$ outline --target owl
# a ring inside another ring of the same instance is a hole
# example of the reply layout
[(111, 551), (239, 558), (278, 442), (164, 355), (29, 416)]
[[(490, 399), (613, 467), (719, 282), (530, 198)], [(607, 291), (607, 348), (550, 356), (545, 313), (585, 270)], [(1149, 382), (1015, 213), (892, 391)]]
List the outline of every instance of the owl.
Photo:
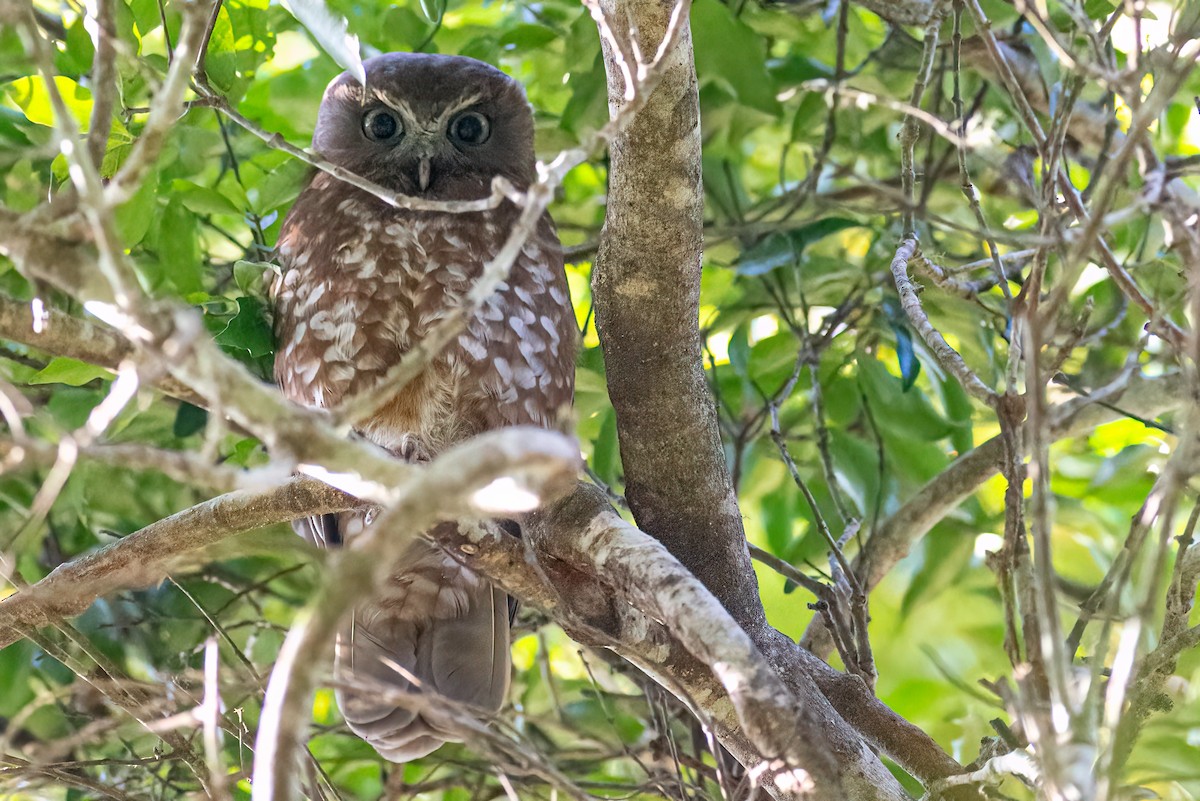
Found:
[[(281, 269), (276, 284), (276, 382), (288, 398), (312, 407), (330, 407), (376, 384), (440, 320), (457, 307), (511, 232), (520, 210), (510, 203), (482, 212), (418, 211), (395, 207), (322, 171), (314, 173), (282, 224), (277, 249)], [(327, 160), (400, 194), (443, 201), (488, 197), (494, 177), (502, 176), (521, 189), (536, 180), (532, 113), (520, 84), (500, 71), (473, 58), (394, 52), (366, 60), (366, 87), (346, 72), (331, 82), (323, 95), (312, 145)], [(455, 734), (362, 686), (409, 692), (432, 692), (494, 712), (502, 705), (510, 677), (508, 596), (428, 542), (419, 539), (410, 546), (382, 592), (361, 602), (352, 621), (338, 636), (335, 659), (339, 705), (350, 728), (387, 759), (400, 762), (426, 755)], [(479, 432), (516, 424), (559, 428), (572, 401), (577, 332), (559, 242), (548, 214), (525, 243), (507, 279), (468, 322), (460, 336), (359, 428), (358, 434), (410, 461), (422, 461)], [(297, 529), (324, 547), (351, 541), (369, 521), (367, 511), (297, 521)]]

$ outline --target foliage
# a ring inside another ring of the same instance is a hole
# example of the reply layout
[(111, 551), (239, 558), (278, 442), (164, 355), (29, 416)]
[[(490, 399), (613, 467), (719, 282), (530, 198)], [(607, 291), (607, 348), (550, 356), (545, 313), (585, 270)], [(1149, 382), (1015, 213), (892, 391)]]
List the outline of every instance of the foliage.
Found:
[[(905, 231), (901, 133), (923, 51), (923, 30), (895, 26), (862, 6), (694, 1), (691, 14), (704, 136), (705, 250), (700, 323), (725, 446), (751, 543), (816, 577), (829, 571), (818, 515), (840, 534), (852, 518), (863, 523), (848, 552), (957, 458), (1001, 432), (995, 411), (972, 397), (923, 340), (902, 307), (888, 266)], [(105, 598), (72, 623), (41, 632), (0, 651), (1, 777), (16, 798), (182, 797), (196, 787), (189, 767), (142, 724), (201, 702), (206, 648), (218, 649), (225, 714), (246, 736), (224, 738), (223, 757), (243, 798), (263, 684), (296, 611), (315, 591), (321, 559), (281, 531), (240, 535), (213, 561), (198, 561), (159, 587)], [(195, 94), (147, 179), (116, 213), (117, 232), (147, 293), (197, 307), (217, 344), (264, 380), (271, 377), (270, 311), (263, 287), (279, 225), (310, 169), (251, 134)], [(924, 125), (916, 145), (916, 229), (924, 256), (980, 288), (965, 296), (927, 286), (920, 299), (937, 328), (988, 386), (1002, 389), (1009, 374), (1013, 309), (993, 277), (986, 237), (1011, 255), (1038, 243), (1041, 170), (1017, 110), (986, 68), (978, 31), (965, 19), (960, 72), (947, 18), (921, 109), (941, 125)], [(997, 476), (933, 527), (870, 597), (879, 697), (966, 764), (1009, 711), (980, 681), (1010, 678), (1003, 600), (985, 554), (1000, 547), (1006, 525), (1005, 481)], [(527, 611), (520, 618), (508, 722), (516, 734), (592, 794), (620, 798), (719, 797), (725, 769), (684, 706), (619, 658), (574, 645), (558, 628)], [(536, 114), (539, 155), (575, 146), (607, 119), (607, 88), (596, 26), (587, 9), (569, 0), (519, 1), (328, 2), (367, 52), (416, 49), (469, 55), (498, 65), (524, 82)], [(1067, 628), (1120, 553), (1129, 525), (1191, 423), (1180, 416), (1154, 421), (1130, 413), (1050, 448), (1054, 560)], [(80, 554), (205, 499), (205, 491), (156, 473), (79, 461), (56, 492), (50, 465), (0, 471), (0, 551), (14, 589)], [(349, 45), (293, 3), (290, 10), (261, 0), (225, 0), (215, 18), (204, 61), (209, 85), (255, 125), (306, 146), (323, 88), (342, 69), (330, 54)], [(1173, 372), (1187, 359), (1147, 331), (1148, 316), (1092, 261), (1077, 265), (1055, 251), (1050, 272), (1068, 277), (1053, 344), (1062, 350), (1052, 402), (1104, 387), (1130, 363), (1148, 377)], [(584, 338), (578, 376), (577, 431), (592, 477), (620, 494), (624, 477), (590, 304), (589, 278), (605, 211), (606, 165), (603, 154), (569, 173), (551, 210), (568, 253), (570, 284)], [(321, 690), (313, 707), (312, 780), (324, 797), (375, 798), (388, 786), (397, 797), (492, 798), (505, 792), (495, 768), (459, 745), (402, 768), (387, 767), (340, 723), (331, 691)], [(0, 29), (0, 203), (20, 213), (69, 190), (67, 159), (56, 148), (50, 94), (15, 25)], [(1104, 147), (1125, 130), (1138, 109), (1068, 63), (1007, 3), (991, 0), (982, 7), (1010, 46), (1038, 67), (1047, 122), (1067, 103), (1113, 122), (1068, 136), (1063, 160), (1077, 188), (1093, 188)], [(118, 98), (100, 172), (111, 178), (133, 150), (179, 35), (179, 4), (113, 0)], [(0, 344), (0, 397), (19, 396), (26, 432), (53, 444), (79, 429), (114, 386), (111, 371), (12, 342)], [(1102, 232), (1161, 318), (1188, 326), (1187, 287), (1196, 270), (1138, 178), (1120, 182)], [(1200, 656), (1185, 653), (1133, 752), (1123, 780), (1161, 798), (1200, 798), (1195, 745), (1200, 735)], [(195, 406), (143, 389), (106, 429), (104, 441), (203, 452), (221, 464), (253, 468), (269, 461), (262, 444)], [(54, 40), (55, 83), (84, 134), (93, 120), (91, 22), (78, 4), (37, 4), (39, 23)], [(1190, 71), (1155, 118), (1148, 142), (1195, 205), (1200, 144), (1200, 72)], [(1092, 47), (1082, 27), (1116, 19), (1104, 47), (1123, 66), (1135, 55), (1134, 23), (1113, 2), (1049, 3), (1049, 22), (1076, 56)], [(798, 639), (811, 621), (810, 594), (759, 564), (761, 593), (772, 624)], [(0, 293), (82, 314), (78, 301), (30, 280), (0, 257)], [(1196, 7), (1154, 2), (1140, 22), (1152, 46), (1185, 26)], [(960, 134), (987, 231), (963, 196), (955, 140)], [(1112, 647), (1113, 629), (1095, 623), (1084, 636), (1080, 664)], [(771, 435), (775, 399), (780, 437), (816, 502), (808, 503)], [(534, 777), (511, 775), (519, 798), (550, 796)], [(1169, 576), (1170, 562), (1141, 568), (1144, 582)], [(1140, 585), (1126, 589), (1124, 613), (1142, 600)], [(1030, 791), (1010, 778), (1004, 791), (1022, 798)], [(1017, 270), (1008, 289), (1020, 293), (1027, 270)], [(123, 692), (133, 699), (131, 713), (111, 700)]]

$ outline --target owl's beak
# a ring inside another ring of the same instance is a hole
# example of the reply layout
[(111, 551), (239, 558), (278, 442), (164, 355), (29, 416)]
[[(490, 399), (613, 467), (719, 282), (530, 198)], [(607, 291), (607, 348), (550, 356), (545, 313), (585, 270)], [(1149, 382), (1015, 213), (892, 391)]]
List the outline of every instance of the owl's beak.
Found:
[(427, 156), (423, 156), (419, 159), (418, 166), (418, 183), (421, 191), (424, 192), (427, 188), (429, 184), (431, 176), (431, 159)]

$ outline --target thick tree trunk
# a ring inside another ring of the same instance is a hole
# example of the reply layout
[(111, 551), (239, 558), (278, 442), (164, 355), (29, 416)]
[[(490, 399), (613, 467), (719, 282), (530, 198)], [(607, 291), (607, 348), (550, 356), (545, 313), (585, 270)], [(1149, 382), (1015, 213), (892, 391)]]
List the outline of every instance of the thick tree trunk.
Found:
[[(674, 41), (663, 57), (661, 82), (623, 134), (611, 142), (608, 209), (593, 275), (593, 292), (610, 396), (616, 412), (627, 499), (640, 528), (660, 541), (716, 598), (754, 641), (774, 632), (767, 625), (718, 428), (716, 408), (704, 374), (698, 318), (703, 242), (703, 200), (698, 89), (689, 27), (683, 19)], [(739, 723), (752, 740), (773, 743), (779, 750), (764, 757), (782, 757), (771, 793), (777, 797), (826, 797), (834, 786), (847, 798), (903, 798), (904, 792), (854, 730), (842, 721), (807, 675), (795, 676), (785, 689), (757, 647), (743, 653), (757, 678), (754, 693), (777, 694), (768, 702), (736, 703)], [(648, 62), (668, 37), (677, 5), (673, 0), (601, 0), (599, 7), (611, 112), (615, 117), (629, 101), (626, 76), (639, 74), (632, 53)], [(668, 627), (704, 663), (712, 656), (690, 633)], [(792, 767), (809, 774), (807, 782), (783, 781)], [(737, 695), (739, 679), (724, 675), (726, 689)], [(732, 667), (719, 659), (710, 663), (719, 674)], [(735, 750), (741, 740), (717, 729)], [(641, 662), (655, 676), (663, 667)]]
[[(684, 23), (672, 50), (666, 55), (661, 83), (623, 134), (611, 143), (608, 208), (593, 276), (597, 326), (604, 354), (610, 395), (614, 405), (628, 501), (640, 528), (661, 541), (722, 603), (740, 624), (750, 629), (763, 623), (764, 616), (745, 540), (737, 502), (720, 441), (716, 411), (704, 376), (698, 319), (703, 213), (699, 103), (689, 27)], [(643, 58), (650, 59), (667, 32), (674, 0), (603, 0), (601, 7), (619, 38), (636, 28)], [(615, 115), (626, 102), (625, 67), (629, 67), (611, 41), (603, 40), (611, 111)]]

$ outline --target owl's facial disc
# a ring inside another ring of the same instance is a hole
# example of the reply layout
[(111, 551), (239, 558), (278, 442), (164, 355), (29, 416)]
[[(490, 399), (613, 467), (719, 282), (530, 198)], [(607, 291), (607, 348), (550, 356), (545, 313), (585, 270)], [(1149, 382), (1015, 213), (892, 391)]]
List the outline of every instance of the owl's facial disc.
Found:
[(365, 88), (346, 72), (331, 83), (326, 92), (312, 142), (328, 160), (402, 194), (417, 194), (436, 199), (476, 199), (486, 196), (494, 178), (501, 175), (520, 187), (535, 180), (532, 114), (519, 83), (492, 66), (465, 57), (392, 52), (364, 61), (368, 79)]
[(388, 105), (369, 107), (362, 116), (362, 132), (369, 141), (385, 148), (381, 164), (404, 184), (423, 194), (427, 193), (436, 179), (467, 173), (473, 168), (478, 149), (491, 138), (492, 124), (488, 115), (471, 107), (479, 100), (478, 96), (468, 96), (442, 107), (413, 109), (402, 102), (394, 101)]

